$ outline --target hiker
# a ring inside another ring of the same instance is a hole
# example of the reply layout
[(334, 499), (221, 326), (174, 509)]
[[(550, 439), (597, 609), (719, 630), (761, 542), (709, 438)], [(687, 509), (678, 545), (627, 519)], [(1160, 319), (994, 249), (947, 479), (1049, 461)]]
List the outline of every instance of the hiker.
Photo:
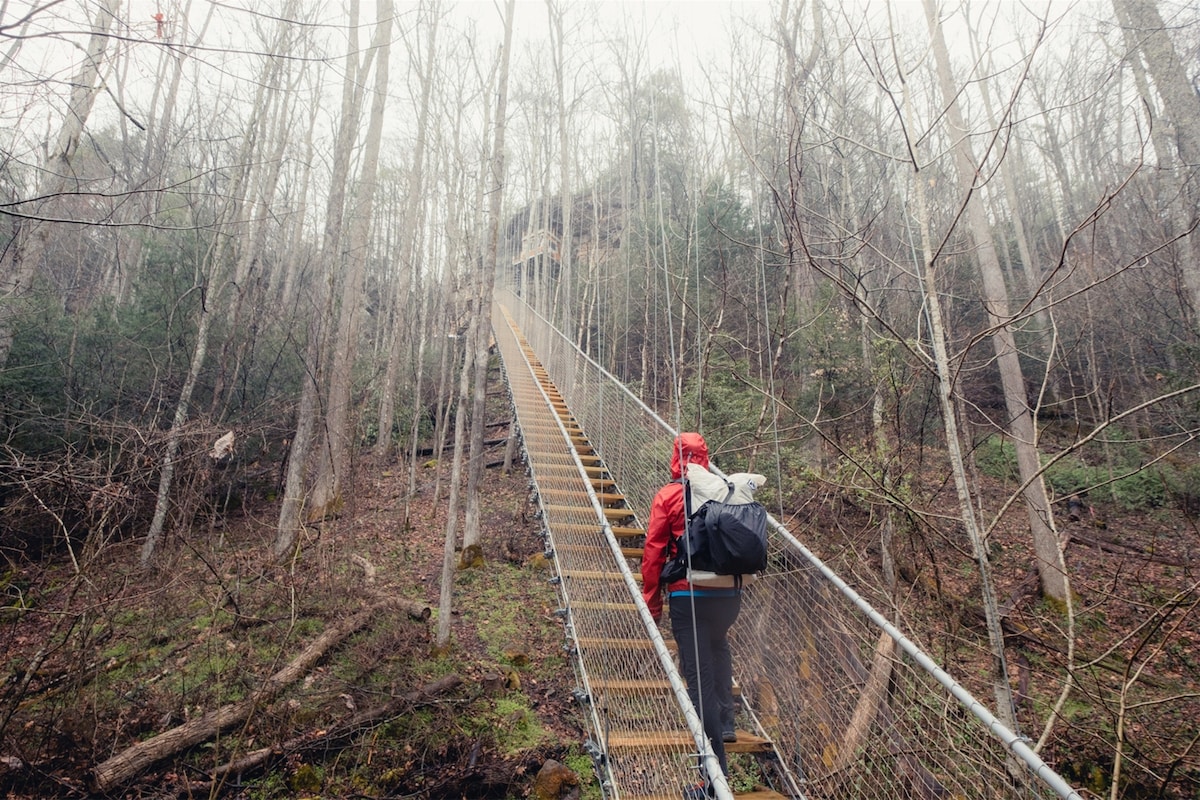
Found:
[(643, 596), (653, 618), (658, 622), (662, 614), (664, 588), (669, 598), (670, 622), (691, 701), (701, 716), (703, 726), (723, 772), (728, 773), (724, 743), (736, 741), (732, 687), (732, 665), (727, 633), (740, 612), (741, 591), (738, 587), (714, 588), (694, 586), (684, 578), (664, 587), (659, 584), (664, 564), (674, 555), (677, 542), (685, 531), (685, 502), (682, 478), (691, 463), (707, 468), (709, 463), (707, 446), (700, 433), (686, 432), (676, 437), (671, 458), (672, 481), (658, 491), (651, 505), (642, 562)]

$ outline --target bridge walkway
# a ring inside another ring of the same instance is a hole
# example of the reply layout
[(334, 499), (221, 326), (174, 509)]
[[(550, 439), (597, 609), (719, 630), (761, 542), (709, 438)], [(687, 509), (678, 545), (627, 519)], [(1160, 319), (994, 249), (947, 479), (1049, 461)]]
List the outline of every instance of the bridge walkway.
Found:
[[(768, 569), (743, 595), (742, 611), (731, 637), (739, 699), (737, 742), (729, 744), (730, 781), (715, 780), (716, 797), (760, 800), (993, 798), (1082, 798), (1031, 750), (1028, 741), (1004, 727), (988, 709), (782, 525), (772, 519)], [(719, 771), (677, 669), (669, 633), (652, 620), (642, 600), (636, 571), (650, 501), (663, 482), (675, 431), (512, 292), (498, 290), (492, 324), (503, 363), (563, 602), (561, 613), (590, 734), (587, 744), (606, 796), (636, 800), (679, 800), (682, 788), (696, 783), (702, 764), (712, 773)]]

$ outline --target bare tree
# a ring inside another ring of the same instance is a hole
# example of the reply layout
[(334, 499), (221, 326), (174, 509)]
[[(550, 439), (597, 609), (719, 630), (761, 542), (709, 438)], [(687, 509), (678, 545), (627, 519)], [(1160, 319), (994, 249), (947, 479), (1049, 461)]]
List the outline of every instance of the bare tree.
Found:
[[(390, 334), (391, 341), (380, 398), (378, 436), (375, 451), (379, 458), (388, 458), (393, 446), (392, 430), (395, 418), (395, 392), (403, 348), (410, 343), (402, 333), (401, 317), (407, 309), (407, 302), (415, 286), (419, 292), (421, 271), (424, 266), (426, 187), (426, 164), (428, 160), (431, 99), (437, 55), (436, 49), (440, 12), (437, 2), (427, 7), (428, 23), (424, 64), (419, 67), (421, 92), (416, 138), (412, 151), (412, 161), (408, 176), (408, 187), (403, 212), (407, 230), (402, 250), (403, 255), (395, 299), (397, 311)], [(416, 325), (419, 339), (414, 365), (417, 374), (413, 405), (419, 406), (424, 374), (422, 361), (426, 339), (424, 329), (427, 293), (423, 293)], [(419, 48), (413, 48), (414, 53), (419, 54)]]
[[(1014, 708), (1005, 655), (1004, 639), (988, 551), (984, 539), (984, 532), (974, 505), (958, 421), (958, 405), (953, 395), (954, 376), (947, 346), (944, 312), (941, 307), (942, 288), (939, 284), (939, 266), (930, 229), (930, 216), (919, 164), (915, 164), (914, 189), (916, 200), (915, 217), (920, 230), (922, 262), (920, 276), (926, 288), (926, 301), (929, 305), (930, 337), (937, 377), (937, 389), (946, 445), (959, 504), (959, 511), (979, 573), (981, 593), (993, 661), (991, 676), (999, 717), (1011, 729), (1016, 730)], [(905, 83), (905, 109), (911, 107)]]
[(460, 376), (450, 503), (444, 549), (438, 617), (437, 645), (444, 648), (449, 642), (456, 540), (457, 492), (460, 476), (469, 386), (473, 381), (475, 394), (472, 406), (471, 464), (469, 468), (467, 520), (464, 527), (463, 549), (477, 547), (480, 539), (478, 491), (483, 468), (483, 418), (490, 332), (489, 322), (498, 248), (500, 204), (505, 172), (504, 150), (508, 80), (515, 0), (508, 0), (505, 7), (504, 36), (497, 77), (496, 106), (490, 158), (490, 201), (486, 257), (479, 259), (479, 288), (476, 292), (466, 355)]
[(949, 53), (933, 0), (923, 0), (947, 121), (952, 132), (954, 161), (968, 227), (983, 283), (984, 302), (992, 330), (991, 337), (999, 370), (1008, 417), (1008, 432), (1015, 449), (1035, 552), (1035, 559), (1043, 593), (1061, 602), (1065, 601), (1067, 590), (1065, 567), (1044, 482), (1038, 453), (1036, 432), (1013, 330), (1014, 318), (1008, 308), (1008, 295), (990, 227), (979, 191), (980, 168), (972, 152), (966, 123), (961, 112), (951, 70)]
[(565, 10), (562, 3), (555, 0), (547, 0), (553, 54), (554, 76), (557, 99), (557, 122), (559, 138), (559, 202), (561, 222), (559, 251), (560, 275), (557, 286), (562, 295), (561, 307), (563, 316), (561, 327), (564, 331), (572, 330), (572, 319), (575, 314), (573, 290), (574, 285), (573, 268), (573, 203), (571, 183), (571, 170), (572, 152), (570, 145), (569, 119), (566, 92), (566, 66), (564, 36), (564, 23)]
[[(381, 0), (377, 7), (378, 19), (372, 44), (360, 65), (353, 31), (347, 56), (347, 70), (337, 144), (323, 251), (329, 265), (339, 264), (343, 266), (337, 298), (337, 326), (334, 332), (325, 413), (324, 444), (310, 501), (309, 519), (325, 518), (341, 504), (342, 481), (348, 476), (352, 438), (351, 373), (357, 354), (369, 231), (375, 194), (384, 110), (388, 88), (389, 62), (393, 13), (391, 0)], [(373, 60), (375, 71), (375, 83), (360, 172), (350, 208), (345, 206), (343, 185), (348, 177), (351, 153), (362, 99), (362, 80), (368, 72)], [(349, 215), (352, 227), (344, 254), (341, 247), (343, 219)], [(353, 29), (356, 12), (350, 21)]]
[(489, 355), (490, 325), (484, 322), (490, 318), (495, 278), (498, 265), (501, 208), (505, 184), (505, 142), (509, 68), (515, 0), (508, 0), (505, 15), (505, 35), (497, 81), (494, 138), (491, 150), (488, 225), (476, 312), (481, 322), (474, 331), (473, 352), (473, 378), (470, 443), (470, 458), (468, 468), (467, 503), (463, 542), (464, 554), (479, 547), (482, 534), (480, 522), (480, 489), (485, 462), (484, 437), (486, 409), (486, 387), (490, 361)]
[(1182, 203), (1179, 213), (1182, 230), (1190, 231), (1191, 257), (1180, 260), (1183, 278), (1190, 294), (1193, 328), (1200, 328), (1200, 234), (1195, 231), (1200, 222), (1200, 106), (1200, 99), (1158, 9), (1157, 0), (1113, 0), (1118, 18), (1141, 49), (1164, 107), (1164, 115), (1173, 129), (1175, 143), (1182, 166), (1179, 179)]
[(49, 212), (60, 195), (75, 188), (72, 163), (94, 103), (102, 89), (100, 78), (110, 40), (110, 32), (120, 5), (119, 0), (104, 0), (97, 6), (83, 60), (72, 80), (69, 102), (57, 134), (41, 170), (32, 202), (22, 203), (13, 238), (0, 254), (0, 369), (6, 364), (15, 334), (14, 327), (23, 302), (46, 251), (52, 225)]

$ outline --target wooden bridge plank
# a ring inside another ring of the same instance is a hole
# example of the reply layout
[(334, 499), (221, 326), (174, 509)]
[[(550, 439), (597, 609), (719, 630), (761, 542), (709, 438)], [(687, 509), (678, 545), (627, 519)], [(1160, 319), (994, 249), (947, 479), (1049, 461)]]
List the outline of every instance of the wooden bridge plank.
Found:
[[(650, 752), (663, 749), (684, 753), (695, 751), (695, 742), (690, 733), (683, 731), (639, 732), (610, 733), (608, 739), (608, 747), (610, 751), (640, 752)], [(726, 753), (767, 753), (773, 750), (770, 740), (739, 729), (737, 741), (725, 743)]]
[(572, 608), (583, 610), (596, 610), (612, 612), (637, 612), (638, 606), (633, 603), (620, 603), (601, 601), (576, 601), (571, 604)]
[[(560, 545), (555, 548), (558, 553), (588, 553), (596, 555), (606, 555), (610, 552), (606, 546), (602, 545)], [(642, 558), (642, 547), (621, 547), (620, 554), (629, 559), (638, 559)]]
[[(543, 505), (548, 513), (561, 513), (565, 514), (576, 513), (588, 509), (588, 506), (583, 504), (575, 505), (568, 505), (547, 503)], [(627, 518), (635, 516), (633, 509), (605, 508), (603, 510), (606, 518), (610, 520), (623, 520)]]
[[(536, 474), (548, 468), (552, 473), (563, 474), (580, 474), (575, 464), (574, 459), (567, 455), (555, 457), (547, 457), (540, 454), (534, 462), (534, 469)], [(602, 466), (591, 466), (585, 465), (584, 469), (588, 475), (600, 477), (608, 475), (607, 469)]]
[[(618, 571), (578, 570), (568, 570), (561, 571), (560, 576), (566, 578), (573, 578), (581, 580), (600, 580), (623, 581), (623, 575)], [(634, 573), (634, 579), (638, 584), (642, 584), (642, 576), (638, 573)]]
[[(557, 524), (553, 526), (555, 530), (560, 530), (565, 533), (585, 533), (599, 531), (600, 527), (599, 523), (592, 525), (584, 525), (576, 523), (565, 523)], [(630, 538), (645, 535), (644, 529), (630, 526), (609, 526), (616, 538)]]
[[(595, 545), (573, 544), (565, 544), (556, 546), (556, 550), (561, 553), (583, 553), (606, 554), (610, 551), (607, 546)], [(622, 557), (628, 558), (641, 558), (643, 554), (643, 548), (639, 547), (620, 547)]]
[[(590, 499), (586, 491), (581, 488), (577, 489), (548, 487), (543, 488), (539, 483), (540, 493), (544, 496), (578, 499), (583, 505), (590, 504)], [(600, 492), (595, 492), (598, 500), (603, 503), (614, 503), (627, 501), (623, 494)]]
[[(540, 488), (573, 488), (579, 486), (580, 482), (576, 477), (578, 473), (571, 475), (541, 475), (535, 484)], [(593, 478), (588, 481), (595, 491), (600, 492), (616, 487), (616, 482), (611, 479)]]

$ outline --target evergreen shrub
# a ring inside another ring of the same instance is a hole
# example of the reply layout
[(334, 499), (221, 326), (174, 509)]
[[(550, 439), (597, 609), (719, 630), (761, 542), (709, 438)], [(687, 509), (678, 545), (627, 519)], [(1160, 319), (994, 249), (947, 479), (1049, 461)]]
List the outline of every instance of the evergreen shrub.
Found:
[[(1185, 473), (1165, 462), (1143, 467), (1151, 458), (1140, 446), (1127, 440), (1119, 432), (1108, 442), (1111, 463), (1088, 464), (1080, 455), (1070, 454), (1059, 458), (1047, 467), (1043, 478), (1053, 495), (1060, 498), (1078, 494), (1088, 494), (1109, 499), (1124, 510), (1133, 511), (1162, 507), (1173, 503), (1186, 510), (1188, 498), (1200, 497), (1200, 467), (1191, 468)], [(982, 474), (1009, 483), (1020, 481), (1014, 446), (1002, 436), (992, 435), (983, 441), (975, 451), (976, 462)], [(1099, 448), (1092, 448), (1091, 455), (1100, 455)]]

